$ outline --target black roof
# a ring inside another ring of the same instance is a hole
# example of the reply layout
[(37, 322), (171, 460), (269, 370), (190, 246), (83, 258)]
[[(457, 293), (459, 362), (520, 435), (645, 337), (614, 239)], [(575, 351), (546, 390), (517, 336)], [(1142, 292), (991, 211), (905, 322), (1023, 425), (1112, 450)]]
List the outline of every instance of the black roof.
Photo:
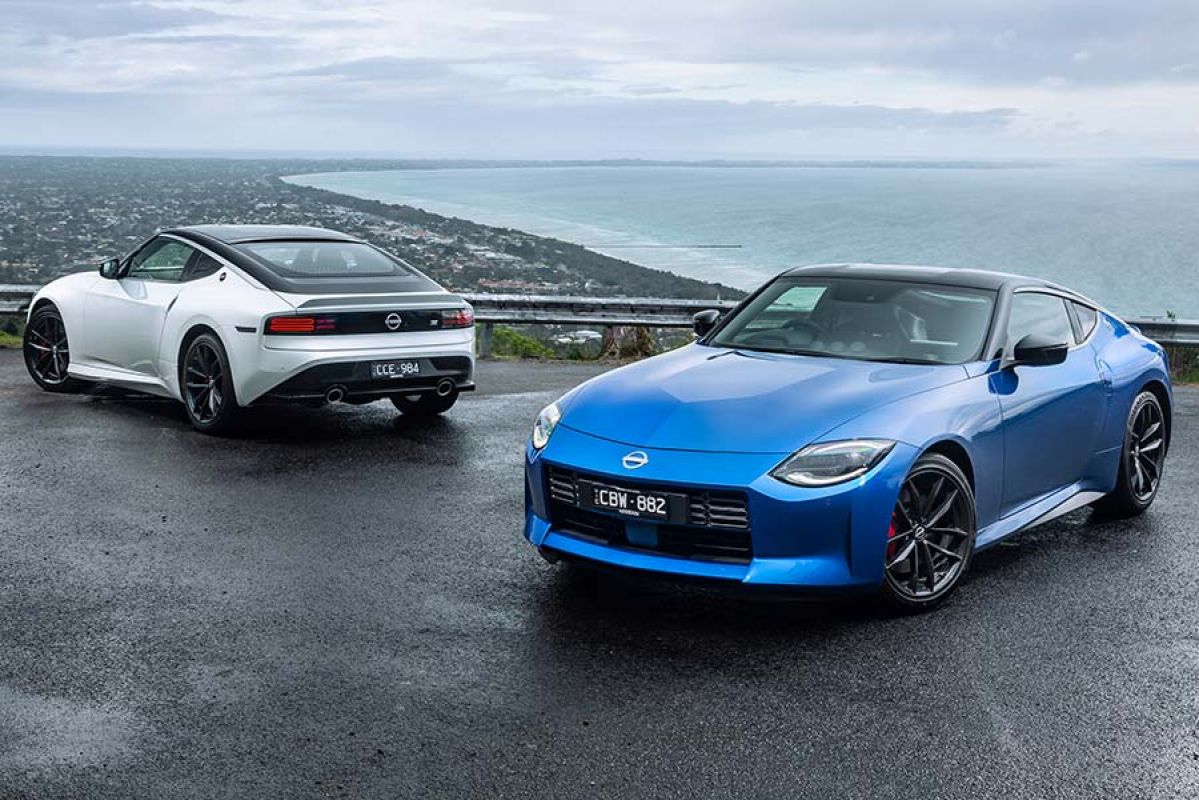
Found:
[(338, 231), (308, 226), (282, 225), (237, 225), (203, 224), (176, 228), (164, 232), (183, 236), (187, 238), (204, 238), (230, 244), (237, 244), (257, 241), (290, 240), (302, 239), (317, 240), (358, 241), (354, 238)]
[(288, 276), (280, 273), (271, 263), (243, 245), (255, 242), (288, 241), (302, 240), (313, 241), (357, 242), (379, 250), (357, 238), (337, 231), (308, 226), (272, 225), (195, 225), (174, 228), (162, 232), (187, 240), (204, 247), (239, 268), (265, 286), (276, 291), (298, 294), (342, 294), (425, 293), (445, 293), (442, 288), (403, 260), (381, 250), (388, 258), (405, 268), (405, 272), (394, 276), (345, 278)]
[(782, 274), (789, 276), (806, 277), (846, 277), (881, 280), (902, 280), (970, 288), (996, 290), (1006, 287), (1031, 287), (1050, 288), (1072, 294), (1078, 294), (1046, 280), (1007, 273), (984, 270), (930, 266), (847, 263), (808, 266), (791, 269)]

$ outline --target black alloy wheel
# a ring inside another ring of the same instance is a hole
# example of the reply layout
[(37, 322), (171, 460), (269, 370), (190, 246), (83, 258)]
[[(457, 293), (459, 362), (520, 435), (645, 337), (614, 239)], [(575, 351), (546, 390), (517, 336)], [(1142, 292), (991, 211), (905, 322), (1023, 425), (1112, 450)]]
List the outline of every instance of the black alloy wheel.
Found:
[(23, 351), (26, 365), (30, 375), (43, 390), (54, 392), (75, 392), (83, 388), (87, 382), (69, 377), (70, 349), (65, 324), (58, 310), (52, 306), (45, 306), (33, 314), (26, 328), (23, 341)]
[(1162, 476), (1167, 448), (1166, 423), (1161, 403), (1152, 392), (1143, 391), (1134, 399), (1125, 427), (1125, 436), (1117, 482), (1113, 491), (1095, 503), (1095, 508), (1102, 513), (1120, 517), (1134, 516), (1143, 512), (1151, 505), (1157, 494)]
[(953, 461), (939, 454), (925, 454), (916, 463), (902, 485), (889, 530), (885, 556), (884, 598), (893, 606), (906, 610), (927, 610), (942, 602), (958, 584), (968, 568), (973, 552), (976, 529), (975, 507), (973, 493), (965, 476)]
[(183, 397), (187, 412), (193, 427), (204, 433), (221, 433), (232, 425), (238, 407), (234, 393), (231, 373), (225, 351), (219, 340), (209, 334), (202, 334), (190, 343), (185, 354), (182, 367)]

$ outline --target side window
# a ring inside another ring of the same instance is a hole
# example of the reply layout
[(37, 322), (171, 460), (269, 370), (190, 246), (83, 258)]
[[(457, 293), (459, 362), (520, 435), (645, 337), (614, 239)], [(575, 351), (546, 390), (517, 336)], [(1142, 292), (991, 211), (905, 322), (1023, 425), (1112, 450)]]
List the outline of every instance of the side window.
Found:
[(182, 243), (171, 239), (161, 238), (152, 242), (134, 256), (128, 277), (171, 282), (181, 281), (185, 266), (196, 251)]
[(1024, 337), (1033, 334), (1044, 336), (1056, 343), (1074, 343), (1074, 334), (1064, 300), (1057, 296), (1032, 292), (1018, 292), (1012, 296), (1007, 335), (1008, 352)]
[(197, 252), (196, 257), (185, 271), (182, 279), (185, 281), (192, 281), (211, 276), (222, 269), (222, 264), (210, 256), (201, 252)]
[(1073, 304), (1075, 315), (1079, 324), (1079, 332), (1078, 343), (1080, 343), (1088, 338), (1096, 326), (1098, 321), (1098, 312), (1089, 306), (1075, 302)]

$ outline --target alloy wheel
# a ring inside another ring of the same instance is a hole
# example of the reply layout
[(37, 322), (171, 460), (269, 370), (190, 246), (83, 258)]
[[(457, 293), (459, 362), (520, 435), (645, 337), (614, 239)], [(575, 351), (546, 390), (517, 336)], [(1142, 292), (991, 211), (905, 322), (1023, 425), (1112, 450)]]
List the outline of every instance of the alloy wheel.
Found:
[(1161, 474), (1161, 468), (1165, 453), (1164, 424), (1161, 410), (1157, 403), (1147, 402), (1140, 407), (1131, 423), (1128, 446), (1125, 453), (1127, 474), (1133, 491), (1138, 501), (1145, 502), (1155, 494)]
[(912, 601), (924, 601), (944, 592), (957, 581), (971, 552), (973, 533), (973, 510), (968, 491), (950, 474), (935, 466), (914, 470), (903, 484), (888, 533), (886, 553), (886, 579), (896, 593)]
[(188, 352), (185, 368), (185, 390), (187, 405), (194, 419), (201, 424), (210, 422), (218, 416), (224, 401), (223, 390), (224, 371), (220, 356), (212, 346), (205, 342), (197, 342)]
[(67, 369), (70, 362), (70, 356), (65, 325), (57, 313), (46, 313), (37, 316), (31, 321), (26, 340), (26, 355), (30, 368), (38, 378), (47, 384), (56, 385), (65, 383), (68, 379)]

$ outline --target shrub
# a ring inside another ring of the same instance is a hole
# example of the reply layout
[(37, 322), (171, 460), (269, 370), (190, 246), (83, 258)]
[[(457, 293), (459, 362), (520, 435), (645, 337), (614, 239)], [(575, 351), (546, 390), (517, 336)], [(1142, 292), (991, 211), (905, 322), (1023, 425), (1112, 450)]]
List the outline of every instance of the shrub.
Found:
[(602, 358), (622, 360), (629, 359), (638, 359), (655, 355), (658, 351), (657, 343), (648, 328), (639, 326), (633, 327), (613, 326), (605, 329)]
[(551, 358), (555, 355), (551, 348), (534, 338), (507, 327), (500, 326), (493, 331), (492, 346), (492, 351), (495, 355), (522, 358)]
[(1164, 345), (1170, 364), (1172, 376), (1176, 381), (1187, 383), (1199, 382), (1199, 348), (1192, 346)]

